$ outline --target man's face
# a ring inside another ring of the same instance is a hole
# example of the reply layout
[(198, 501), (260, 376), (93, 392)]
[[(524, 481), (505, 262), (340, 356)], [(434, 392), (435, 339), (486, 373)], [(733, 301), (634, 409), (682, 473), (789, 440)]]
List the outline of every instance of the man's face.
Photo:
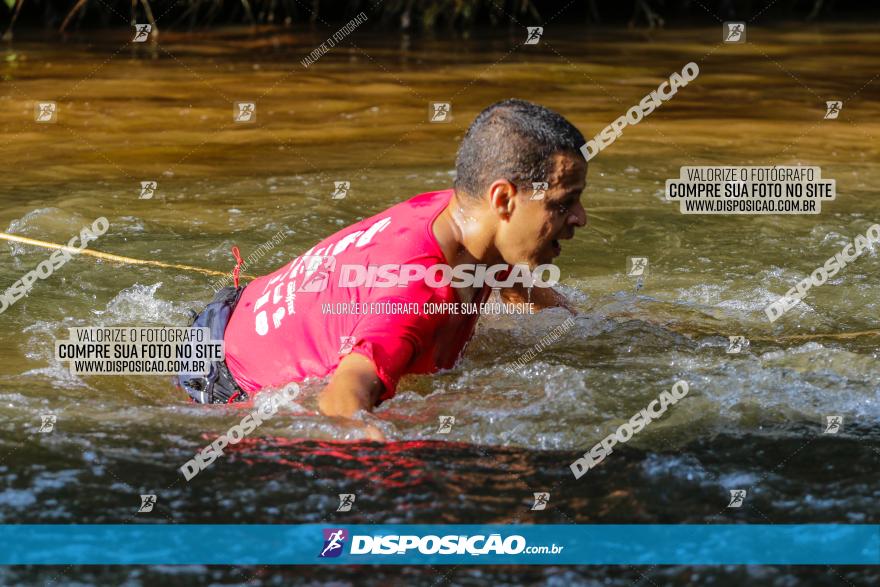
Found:
[(578, 154), (558, 153), (553, 156), (554, 163), (553, 170), (545, 181), (548, 185), (542, 199), (533, 199), (534, 190), (530, 188), (517, 191), (509, 216), (500, 224), (495, 245), (508, 264), (527, 263), (533, 270), (537, 265), (551, 263), (554, 258), (560, 255), (562, 248), (561, 241), (572, 238), (575, 229), (586, 225), (586, 212), (580, 201), (581, 194), (585, 187), (586, 161)]

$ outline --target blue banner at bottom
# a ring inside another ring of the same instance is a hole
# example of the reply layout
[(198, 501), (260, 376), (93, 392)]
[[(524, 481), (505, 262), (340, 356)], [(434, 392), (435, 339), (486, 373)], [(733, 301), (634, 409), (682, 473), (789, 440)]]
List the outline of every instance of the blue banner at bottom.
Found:
[(115, 565), (200, 564), (223, 565), (312, 565), (316, 564), (469, 565), (502, 564), (555, 565), (564, 564), (609, 565), (717, 565), (740, 564), (763, 565), (880, 565), (880, 525), (809, 524), (805, 525), (329, 525), (204, 525), (124, 524), (116, 525), (0, 525), (0, 565), (66, 565), (89, 564)]

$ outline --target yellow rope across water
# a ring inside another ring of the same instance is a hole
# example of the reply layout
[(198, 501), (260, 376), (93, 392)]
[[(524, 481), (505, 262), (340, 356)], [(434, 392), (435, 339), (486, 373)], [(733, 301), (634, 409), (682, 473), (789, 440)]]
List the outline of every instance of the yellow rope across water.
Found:
[[(231, 272), (223, 272), (197, 267), (180, 264), (174, 264), (151, 260), (144, 260), (86, 249), (81, 250), (77, 248), (5, 233), (0, 233), (0, 239), (52, 249), (64, 250), (74, 254), (80, 254), (116, 262), (135, 265), (147, 265), (165, 268), (197, 272), (208, 275), (223, 276), (231, 276)], [(840, 333), (813, 333), (786, 335), (773, 337), (749, 336), (749, 340), (756, 341), (771, 341), (769, 342), (830, 339), (851, 339), (866, 336), (880, 336), (880, 329)], [(691, 329), (691, 333), (706, 335), (713, 335), (726, 336), (716, 332), (706, 331), (699, 329)], [(242, 274), (242, 277), (252, 279), (255, 277)], [(676, 330), (683, 334), (687, 333), (682, 330)]]
[(808, 340), (823, 339), (850, 339), (865, 336), (880, 336), (880, 329), (871, 330), (837, 333), (811, 333), (787, 335), (775, 337), (746, 337), (751, 340), (762, 341)]
[[(0, 239), (51, 249), (63, 250), (73, 254), (78, 254), (120, 263), (136, 265), (147, 265), (165, 268), (176, 269), (196, 272), (208, 275), (231, 277), (231, 272), (224, 272), (180, 264), (165, 263), (159, 261), (138, 259), (87, 249), (80, 249), (72, 247), (5, 233), (0, 233)], [(250, 276), (242, 275), (242, 277), (253, 278)]]
[[(808, 333), (773, 336), (745, 336), (749, 341), (775, 342), (794, 341), (803, 341), (829, 339), (852, 339), (867, 336), (880, 336), (880, 329), (834, 333)], [(721, 336), (727, 337), (728, 335), (699, 327), (681, 328), (666, 324), (662, 324), (661, 326), (685, 335)]]

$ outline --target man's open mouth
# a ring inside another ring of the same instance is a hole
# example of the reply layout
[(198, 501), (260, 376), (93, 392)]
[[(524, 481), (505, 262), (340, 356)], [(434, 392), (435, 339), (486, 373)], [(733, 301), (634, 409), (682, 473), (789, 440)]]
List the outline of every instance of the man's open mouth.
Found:
[(551, 243), (554, 252), (557, 256), (562, 253), (561, 252), (561, 244), (559, 240), (558, 239), (554, 239)]

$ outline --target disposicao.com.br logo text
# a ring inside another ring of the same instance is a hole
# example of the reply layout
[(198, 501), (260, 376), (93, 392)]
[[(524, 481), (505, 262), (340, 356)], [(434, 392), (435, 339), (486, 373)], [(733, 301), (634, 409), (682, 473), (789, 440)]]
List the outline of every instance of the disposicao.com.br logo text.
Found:
[[(531, 554), (560, 554), (565, 547), (554, 545), (529, 546), (522, 535), (512, 535), (502, 538), (501, 534), (494, 533), (489, 535), (408, 535), (352, 535), (348, 555), (403, 555), (410, 554), (433, 555), (508, 555)], [(319, 558), (337, 557), (343, 553), (348, 535), (343, 528), (323, 529), (324, 539)]]

